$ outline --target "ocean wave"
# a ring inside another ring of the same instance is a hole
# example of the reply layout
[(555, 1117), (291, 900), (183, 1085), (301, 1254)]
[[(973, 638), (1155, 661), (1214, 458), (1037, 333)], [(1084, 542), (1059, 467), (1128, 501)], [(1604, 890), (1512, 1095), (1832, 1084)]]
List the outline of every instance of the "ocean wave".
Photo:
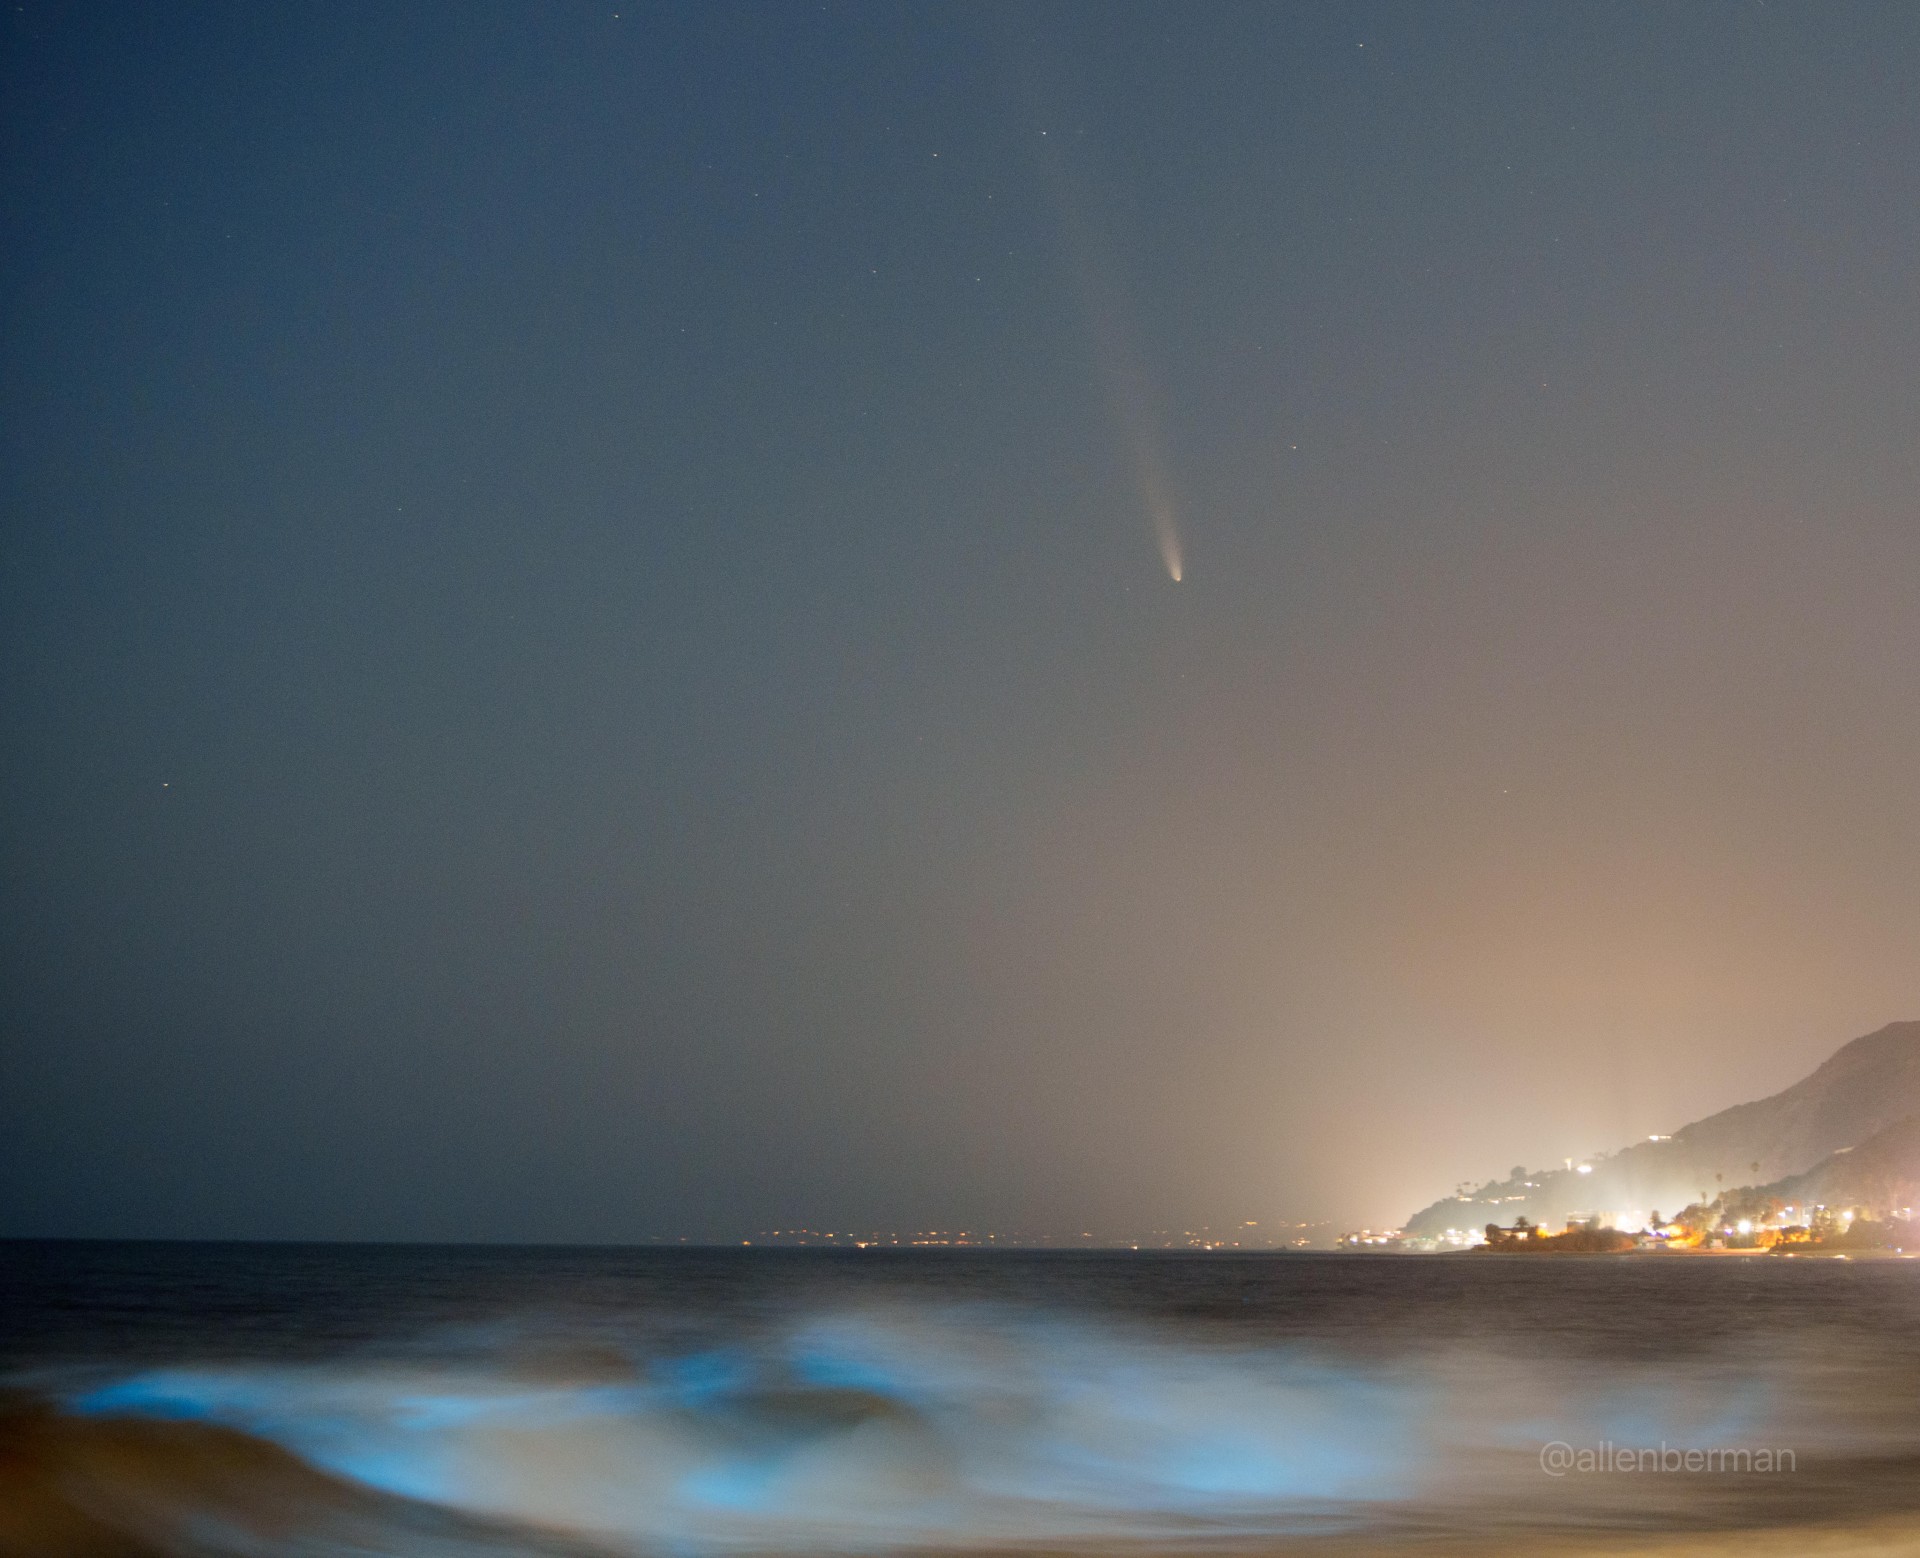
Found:
[[(1817, 1435), (1781, 1362), (1745, 1370), (1611, 1367), (1602, 1378), (1482, 1354), (1370, 1365), (1291, 1345), (997, 1306), (920, 1303), (820, 1312), (675, 1347), (643, 1337), (553, 1335), (529, 1323), (371, 1356), (297, 1365), (174, 1366), (66, 1381), (27, 1415), (52, 1481), (84, 1516), (145, 1533), (155, 1551), (254, 1552), (524, 1550), (577, 1541), (624, 1553), (854, 1552), (1227, 1543), (1481, 1519), (1495, 1504), (1511, 1519), (1553, 1497), (1552, 1518), (1606, 1508), (1613, 1491), (1543, 1480), (1534, 1456), (1543, 1441), (1739, 1444), (1788, 1430)], [(1632, 1494), (1642, 1512), (1673, 1512), (1675, 1490), (1640, 1486)], [(261, 1507), (283, 1511), (275, 1530), (260, 1534)], [(1696, 1513), (1710, 1495), (1686, 1491)]]

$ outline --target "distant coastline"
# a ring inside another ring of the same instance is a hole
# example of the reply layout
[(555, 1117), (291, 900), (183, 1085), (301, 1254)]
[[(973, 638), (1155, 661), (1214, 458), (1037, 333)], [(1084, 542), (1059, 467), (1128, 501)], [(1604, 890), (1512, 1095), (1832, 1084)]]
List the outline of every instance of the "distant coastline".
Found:
[(1898, 1256), (1920, 1248), (1920, 1021), (1900, 1021), (1853, 1040), (1791, 1088), (1616, 1150), (1563, 1160), (1562, 1168), (1530, 1169), (1518, 1164), (1503, 1177), (1457, 1191), (1417, 1211), (1400, 1229), (1351, 1231), (1339, 1240), (1340, 1248), (1422, 1253), (1469, 1250), (1512, 1254), (1664, 1252)]

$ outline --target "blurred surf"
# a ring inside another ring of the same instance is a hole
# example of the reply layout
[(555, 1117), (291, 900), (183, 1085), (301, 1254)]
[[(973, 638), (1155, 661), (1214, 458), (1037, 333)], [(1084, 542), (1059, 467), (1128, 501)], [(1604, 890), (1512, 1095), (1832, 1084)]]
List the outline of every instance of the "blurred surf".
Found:
[[(1201, 1261), (1142, 1280), (1116, 1265), (878, 1268), (685, 1261), (603, 1290), (590, 1306), (513, 1266), (514, 1285), (460, 1313), (450, 1281), (426, 1325), (410, 1307), (427, 1275), (388, 1294), (391, 1328), (318, 1349), (292, 1347), (309, 1294), (262, 1298), (268, 1333), (237, 1349), (193, 1332), (189, 1300), (179, 1300), (164, 1346), (88, 1348), (12, 1341), (16, 1404), (0, 1426), (8, 1519), (37, 1521), (41, 1544), (12, 1551), (215, 1553), (583, 1551), (639, 1553), (1097, 1550), (1498, 1541), (1882, 1516), (1914, 1508), (1920, 1428), (1911, 1337), (1889, 1337), (1872, 1352), (1834, 1342), (1833, 1315), (1777, 1301), (1723, 1346), (1644, 1348), (1648, 1315), (1629, 1311), (1600, 1267), (1559, 1273), (1580, 1312), (1570, 1347), (1540, 1345), (1554, 1330), (1536, 1313), (1510, 1316), (1508, 1346), (1494, 1337), (1512, 1280), (1468, 1275), (1429, 1318), (1492, 1306), (1473, 1326), (1423, 1328), (1404, 1286), (1444, 1278), (1443, 1263), (1357, 1260), (1324, 1292), (1303, 1262), (1267, 1262), (1263, 1314), (1233, 1268)], [(1543, 1473), (1539, 1452), (1549, 1440), (1576, 1446), (1790, 1447), (1793, 1476), (1557, 1476)], [(1867, 1283), (1855, 1317), (1871, 1328), (1912, 1305), (1912, 1272)], [(1667, 1292), (1672, 1327), (1689, 1329), (1684, 1284)], [(1779, 1279), (1757, 1271), (1745, 1293), (1780, 1298)]]
[(731, 1346), (633, 1361), (600, 1377), (557, 1380), (515, 1369), (509, 1343), (496, 1365), (174, 1369), (138, 1373), (65, 1396), (70, 1415), (214, 1424), (268, 1441), (340, 1480), (465, 1512), (679, 1548), (716, 1544), (764, 1549), (1089, 1541), (1283, 1531), (1349, 1515), (1353, 1506), (1408, 1497), (1419, 1469), (1420, 1391), (1260, 1350), (1200, 1351), (1053, 1318), (947, 1311), (823, 1315)]

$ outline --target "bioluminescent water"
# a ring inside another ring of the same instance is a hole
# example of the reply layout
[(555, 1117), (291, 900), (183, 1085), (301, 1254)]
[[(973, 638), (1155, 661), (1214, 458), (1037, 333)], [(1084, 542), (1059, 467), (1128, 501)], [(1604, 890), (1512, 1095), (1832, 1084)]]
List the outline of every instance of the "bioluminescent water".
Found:
[(16, 1294), (3, 1340), (10, 1393), (0, 1502), (136, 1551), (194, 1553), (841, 1553), (995, 1551), (1479, 1547), (1900, 1517), (1920, 1506), (1920, 1266), (1860, 1263), (926, 1254), (66, 1245), (8, 1247)]

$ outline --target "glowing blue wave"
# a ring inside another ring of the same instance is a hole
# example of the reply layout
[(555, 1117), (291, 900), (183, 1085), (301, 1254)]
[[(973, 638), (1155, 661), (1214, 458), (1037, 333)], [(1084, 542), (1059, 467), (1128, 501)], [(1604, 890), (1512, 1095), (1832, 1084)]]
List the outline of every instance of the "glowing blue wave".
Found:
[(253, 1433), (363, 1486), (481, 1516), (687, 1552), (736, 1548), (862, 1551), (885, 1547), (1175, 1540), (1192, 1536), (1281, 1536), (1455, 1497), (1485, 1498), (1546, 1438), (1740, 1440), (1764, 1420), (1772, 1394), (1759, 1380), (1702, 1392), (1699, 1380), (1650, 1372), (1594, 1382), (1575, 1400), (1558, 1380), (1481, 1358), (1428, 1369), (1371, 1370), (1278, 1345), (1208, 1344), (1205, 1336), (978, 1307), (899, 1306), (814, 1316), (715, 1346), (674, 1350), (632, 1343), (556, 1377), (505, 1336), (481, 1359), (150, 1371), (91, 1387), (67, 1400), (74, 1413), (200, 1420)]

